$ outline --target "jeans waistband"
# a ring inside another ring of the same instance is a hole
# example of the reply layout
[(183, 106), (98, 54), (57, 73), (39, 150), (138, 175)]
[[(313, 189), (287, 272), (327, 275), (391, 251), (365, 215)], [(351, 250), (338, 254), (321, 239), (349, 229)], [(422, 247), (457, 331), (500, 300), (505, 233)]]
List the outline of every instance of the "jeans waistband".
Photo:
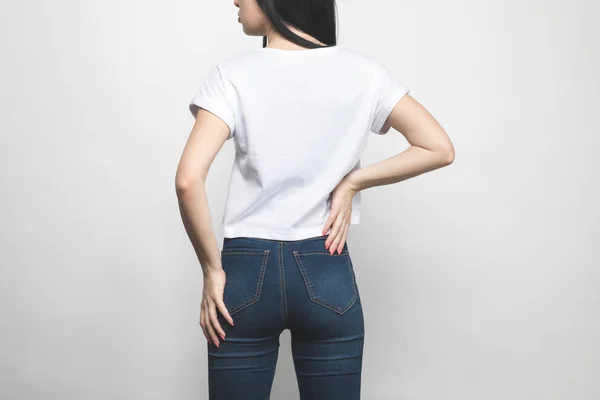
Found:
[[(269, 249), (274, 249), (278, 246), (290, 249), (299, 249), (319, 251), (328, 251), (325, 247), (324, 243), (329, 236), (329, 234), (297, 240), (287, 240), (271, 239), (252, 237), (243, 237), (223, 238), (223, 249), (230, 248), (246, 248)], [(348, 250), (348, 246), (346, 241), (343, 248), (344, 252)]]

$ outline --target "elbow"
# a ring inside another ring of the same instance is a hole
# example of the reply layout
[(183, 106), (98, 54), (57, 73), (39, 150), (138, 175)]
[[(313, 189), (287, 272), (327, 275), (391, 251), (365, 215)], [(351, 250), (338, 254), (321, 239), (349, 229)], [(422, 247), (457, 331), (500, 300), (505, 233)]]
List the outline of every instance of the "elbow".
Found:
[(200, 178), (188, 176), (183, 176), (177, 175), (175, 181), (175, 188), (177, 196), (181, 197), (194, 190), (202, 181)]
[(175, 181), (175, 190), (178, 197), (180, 197), (189, 191), (191, 185), (190, 180), (184, 179), (182, 179), (178, 177)]
[(449, 151), (444, 152), (443, 159), (443, 161), (445, 165), (449, 165), (453, 163), (455, 156), (455, 154), (454, 149), (450, 149)]
[(444, 146), (439, 152), (440, 157), (441, 161), (444, 166), (452, 164), (454, 162), (455, 154), (454, 148), (452, 144), (448, 145), (450, 146)]

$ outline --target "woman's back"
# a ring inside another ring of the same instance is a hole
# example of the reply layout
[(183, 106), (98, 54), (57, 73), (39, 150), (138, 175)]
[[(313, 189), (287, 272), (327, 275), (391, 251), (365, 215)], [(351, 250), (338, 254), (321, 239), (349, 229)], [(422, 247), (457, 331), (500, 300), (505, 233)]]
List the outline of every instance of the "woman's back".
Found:
[[(370, 133), (385, 134), (389, 129), (386, 120), (393, 108), (409, 89), (399, 82), (390, 70), (370, 56), (337, 45), (307, 50), (286, 50), (268, 47), (249, 50), (223, 59), (211, 69), (202, 85), (190, 103), (190, 110), (195, 117), (200, 106), (223, 120), (230, 128), (230, 138), (234, 138), (236, 155), (229, 186), (225, 211), (219, 229), (219, 234), (224, 237), (253, 237), (282, 240), (295, 240), (319, 236), (330, 212), (330, 194), (343, 177), (354, 169), (360, 168), (360, 159)], [(353, 197), (351, 224), (358, 224), (360, 217), (360, 192)]]

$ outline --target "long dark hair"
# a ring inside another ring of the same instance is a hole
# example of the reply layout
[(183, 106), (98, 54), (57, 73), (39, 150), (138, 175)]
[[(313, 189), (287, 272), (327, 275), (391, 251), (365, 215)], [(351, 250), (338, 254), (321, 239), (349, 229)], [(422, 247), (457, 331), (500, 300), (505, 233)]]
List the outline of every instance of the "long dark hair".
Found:
[[(336, 5), (335, 0), (257, 0), (257, 3), (272, 23), (274, 28), (283, 36), (294, 43), (307, 48), (313, 48), (328, 47), (337, 45), (337, 40)], [(285, 24), (289, 24), (327, 45), (323, 46), (307, 40), (297, 35), (287, 28)], [(267, 36), (263, 36), (263, 47), (267, 47)]]

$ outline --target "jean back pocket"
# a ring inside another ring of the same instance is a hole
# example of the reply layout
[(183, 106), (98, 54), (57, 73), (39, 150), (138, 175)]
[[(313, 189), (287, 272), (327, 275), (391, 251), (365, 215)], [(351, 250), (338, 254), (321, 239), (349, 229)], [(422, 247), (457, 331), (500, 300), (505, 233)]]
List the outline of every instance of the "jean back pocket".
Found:
[(259, 300), (265, 273), (268, 258), (270, 251), (268, 250), (241, 248), (228, 248), (221, 251), (221, 263), (226, 275), (226, 282), (223, 296), (223, 300), (230, 315), (232, 315), (253, 304)]
[(330, 309), (340, 314), (345, 313), (355, 302), (358, 295), (352, 262), (348, 251), (345, 251), (340, 254), (331, 254), (327, 251), (292, 251), (303, 278), (311, 301)]

